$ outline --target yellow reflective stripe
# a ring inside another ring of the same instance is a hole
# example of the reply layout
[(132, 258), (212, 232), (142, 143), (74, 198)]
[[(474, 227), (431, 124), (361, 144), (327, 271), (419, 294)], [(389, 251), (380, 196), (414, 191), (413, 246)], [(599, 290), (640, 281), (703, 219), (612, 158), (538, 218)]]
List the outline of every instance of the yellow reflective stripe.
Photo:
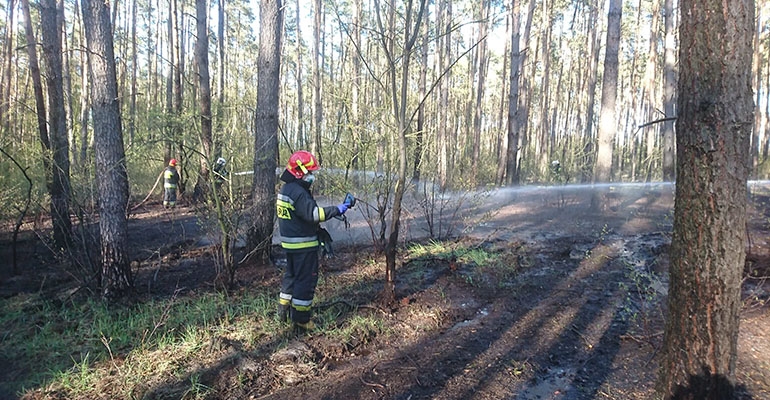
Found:
[(164, 188), (176, 188), (177, 186), (178, 185), (167, 183), (165, 185), (164, 183)]
[(282, 242), (281, 244), (284, 249), (303, 249), (307, 248), (318, 247), (320, 244), (318, 240), (313, 240), (315, 241), (296, 243), (292, 243)]
[(296, 299), (292, 299), (292, 307), (296, 309), (298, 311), (310, 311), (311, 309), (312, 304), (312, 300), (301, 300), (294, 298)]
[[(307, 174), (308, 172), (307, 168), (306, 168), (302, 162), (303, 161), (297, 160), (296, 163), (303, 173), (303, 174)], [(312, 161), (310, 164), (312, 165)]]
[(311, 235), (313, 236), (297, 237), (282, 237), (282, 241), (288, 243), (299, 243), (310, 242), (318, 239), (316, 235)]
[(293, 204), (283, 201), (279, 200), (277, 202), (277, 206), (286, 208), (291, 209), (293, 210), (294, 208)]
[(324, 222), (326, 219), (325, 211), (324, 211), (323, 207), (320, 207), (316, 206), (313, 210), (313, 218), (315, 222)]

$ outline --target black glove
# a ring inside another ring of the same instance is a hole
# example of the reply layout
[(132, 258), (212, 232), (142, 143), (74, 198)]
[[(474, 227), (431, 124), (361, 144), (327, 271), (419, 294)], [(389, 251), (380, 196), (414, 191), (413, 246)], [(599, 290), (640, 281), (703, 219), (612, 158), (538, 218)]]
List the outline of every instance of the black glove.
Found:
[(328, 231), (323, 228), (320, 228), (317, 233), (318, 238), (320, 243), (323, 254), (328, 258), (333, 257), (333, 251), (332, 244), (333, 240), (330, 235)]

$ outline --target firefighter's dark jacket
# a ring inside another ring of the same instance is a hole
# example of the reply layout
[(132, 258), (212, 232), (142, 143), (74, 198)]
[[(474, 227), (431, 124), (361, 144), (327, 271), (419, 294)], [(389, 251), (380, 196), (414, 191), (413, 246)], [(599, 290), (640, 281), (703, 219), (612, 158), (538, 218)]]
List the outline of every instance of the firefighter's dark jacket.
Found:
[(336, 206), (319, 207), (310, 192), (310, 184), (300, 179), (295, 178), (292, 174), (285, 170), (280, 178), (285, 183), (277, 198), (277, 213), (282, 247), (288, 251), (305, 251), (318, 248), (319, 242), (317, 233), (320, 228), (320, 223), (339, 215), (340, 213)]

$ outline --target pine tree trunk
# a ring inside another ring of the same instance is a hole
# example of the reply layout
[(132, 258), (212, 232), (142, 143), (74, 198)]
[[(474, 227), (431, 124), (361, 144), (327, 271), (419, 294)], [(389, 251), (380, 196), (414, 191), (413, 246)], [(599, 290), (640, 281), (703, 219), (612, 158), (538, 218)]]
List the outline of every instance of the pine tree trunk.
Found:
[(615, 109), (617, 94), (618, 70), (618, 58), (622, 9), (622, 2), (618, 0), (610, 0), (608, 15), (607, 41), (604, 65), (601, 106), (598, 140), (593, 182), (609, 182), (611, 178), (613, 145), (617, 129), (616, 113)]
[(50, 148), (52, 160), (52, 183), (49, 187), (49, 193), (51, 197), (51, 211), (54, 233), (54, 240), (59, 249), (66, 248), (71, 239), (71, 223), (69, 210), (70, 194), (70, 164), (64, 94), (63, 90), (62, 31), (63, 21), (59, 21), (56, 0), (41, 0), (42, 47), (47, 66), (46, 73), (46, 84), (48, 99), (49, 131)]
[(213, 145), (212, 136), (211, 91), (208, 52), (209, 54), (208, 37), (208, 19), (207, 12), (208, 2), (205, 0), (196, 0), (196, 25), (197, 39), (195, 45), (195, 58), (198, 71), (199, 95), (199, 106), (201, 130), (200, 137), (201, 153), (199, 163), (200, 171), (196, 185), (195, 193), (202, 194), (207, 193), (207, 185)]
[(255, 255), (265, 261), (270, 257), (275, 210), (276, 195), (275, 191), (279, 128), (278, 113), (280, 77), (281, 33), (283, 29), (283, 8), (280, 0), (265, 0), (260, 3), (260, 45), (258, 57), (258, 68), (259, 74), (255, 120), (254, 162), (252, 225), (249, 234), (250, 247), (257, 249)]
[(677, 127), (677, 179), (674, 224), (670, 256), (668, 308), (660, 373), (660, 389), (665, 399), (687, 399), (710, 400), (734, 398), (735, 369), (741, 300), (740, 293), (742, 273), (745, 261), (747, 182), (749, 170), (749, 148), (754, 109), (751, 84), (751, 64), (755, 5), (753, 0), (703, 1), (685, 0), (681, 3), (680, 46), (680, 71)]
[(520, 80), (522, 69), (521, 65), (522, 57), (520, 50), (520, 26), (521, 22), (520, 7), (521, 0), (511, 0), (512, 26), (511, 30), (510, 73), (510, 87), (508, 97), (508, 137), (506, 177), (506, 183), (509, 185), (519, 185), (519, 166), (518, 162), (519, 152), (519, 137), (520, 132), (519, 117), (519, 96)]
[(314, 0), (314, 27), (312, 63), (313, 83), (313, 140), (311, 143), (311, 153), (315, 154), (321, 164), (322, 162), (322, 145), (321, 141), (323, 117), (323, 110), (321, 96), (321, 89), (322, 85), (321, 78), (321, 69), (320, 62), (322, 26), (321, 22), (322, 18), (322, 0)]
[(96, 161), (96, 177), (99, 195), (102, 281), (102, 297), (108, 300), (113, 300), (128, 294), (133, 287), (133, 282), (127, 250), (127, 229), (126, 212), (129, 194), (117, 82), (111, 25), (107, 4), (99, 1), (82, 0), (82, 10), (88, 50), (93, 56), (89, 58), (89, 65), (95, 137)]
[[(665, 17), (664, 21), (665, 29), (664, 80), (664, 96), (663, 100), (665, 117), (670, 118), (675, 117), (676, 112), (675, 108), (676, 102), (676, 49), (674, 4), (674, 0), (664, 0)], [(674, 120), (669, 120), (664, 122), (663, 129), (663, 180), (670, 182), (675, 180), (675, 141)]]
[[(3, 73), (0, 88), (0, 124), (2, 124), (2, 133), (7, 134), (10, 130), (10, 118), (8, 118), (9, 104), (11, 90), (12, 66), (15, 39), (14, 37), (15, 29), (5, 29), (6, 36), (3, 39), (6, 44), (3, 57), (4, 62), (2, 66)], [(7, 17), (8, 26), (14, 26), (14, 12), (16, 7), (15, 0), (8, 0)]]
[(130, 53), (131, 61), (130, 97), (129, 112), (129, 143), (133, 143), (135, 134), (137, 113), (136, 105), (137, 95), (137, 69), (138, 65), (137, 54), (137, 35), (136, 31), (137, 17), (137, 10), (138, 4), (137, 0), (131, 0), (131, 55)]

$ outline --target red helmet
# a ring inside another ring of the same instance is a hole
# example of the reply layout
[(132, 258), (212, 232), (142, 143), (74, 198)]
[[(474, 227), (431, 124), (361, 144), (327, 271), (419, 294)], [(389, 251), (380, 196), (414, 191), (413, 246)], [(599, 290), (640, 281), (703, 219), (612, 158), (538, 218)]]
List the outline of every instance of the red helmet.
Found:
[(177, 164), (177, 160), (173, 158), (169, 160), (169, 166), (176, 166)]
[(319, 164), (315, 156), (311, 153), (305, 150), (301, 150), (293, 153), (290, 157), (286, 168), (292, 175), (298, 179), (300, 179), (305, 175), (312, 171), (319, 170)]

